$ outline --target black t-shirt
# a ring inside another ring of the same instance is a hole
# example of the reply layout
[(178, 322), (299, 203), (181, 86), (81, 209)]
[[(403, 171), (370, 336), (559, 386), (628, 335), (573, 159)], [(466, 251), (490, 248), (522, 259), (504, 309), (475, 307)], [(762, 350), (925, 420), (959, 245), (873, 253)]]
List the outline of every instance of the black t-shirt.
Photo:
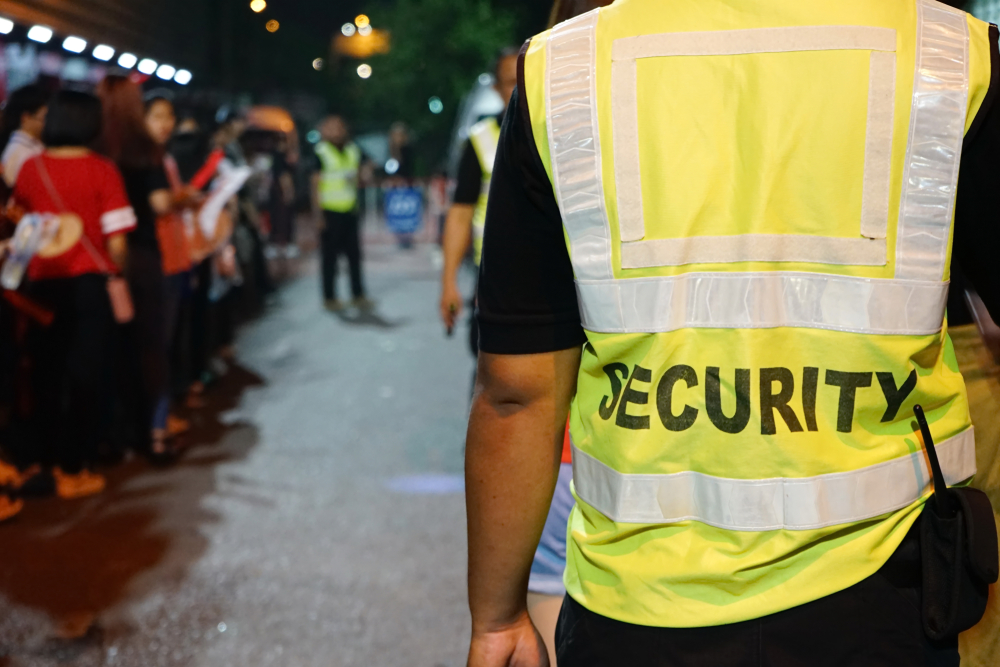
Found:
[[(531, 354), (557, 351), (582, 345), (586, 339), (581, 323), (572, 267), (565, 241), (560, 214), (553, 190), (535, 146), (526, 100), (518, 92), (524, 89), (524, 50), (519, 63), (519, 83), (505, 115), (491, 184), (478, 291), (478, 316), (480, 327), (480, 350), (495, 354)], [(1000, 322), (1000, 271), (996, 270), (1000, 248), (1000, 226), (996, 221), (1000, 188), (1000, 103), (996, 102), (1000, 66), (996, 27), (990, 27), (992, 70), (989, 92), (965, 140), (958, 189), (953, 249), (954, 274), (965, 278), (977, 290), (994, 319)], [(965, 310), (957, 284), (953, 284), (948, 320), (953, 324), (971, 320)]]
[(136, 228), (127, 234), (129, 245), (159, 252), (159, 247), (156, 232), (156, 215), (152, 208), (150, 201), (150, 195), (157, 190), (170, 189), (168, 178), (162, 164), (151, 167), (121, 167), (126, 192), (134, 210), (137, 221)]

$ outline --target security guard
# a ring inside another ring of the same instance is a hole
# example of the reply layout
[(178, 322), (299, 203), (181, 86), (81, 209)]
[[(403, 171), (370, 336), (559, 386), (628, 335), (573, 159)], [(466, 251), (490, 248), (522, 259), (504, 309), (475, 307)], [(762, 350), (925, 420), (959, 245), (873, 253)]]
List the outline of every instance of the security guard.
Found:
[(314, 149), (322, 167), (313, 180), (314, 208), (321, 216), (318, 221), (321, 231), (322, 285), (325, 308), (334, 312), (343, 310), (344, 305), (336, 296), (336, 284), (338, 257), (345, 254), (349, 265), (353, 304), (360, 308), (368, 308), (372, 304), (366, 299), (363, 284), (359, 221), (357, 212), (359, 175), (362, 163), (362, 154), (357, 145), (350, 141), (347, 123), (339, 116), (330, 116), (320, 125), (321, 140)]
[[(472, 126), (461, 158), (452, 206), (446, 219), (442, 243), (443, 249), (442, 290), (440, 313), (443, 321), (449, 329), (453, 328), (462, 309), (462, 296), (458, 286), (458, 270), (469, 247), (471, 237), (474, 264), (479, 267), (490, 184), (495, 156), (500, 134), (502, 115), (487, 118)], [(509, 48), (501, 51), (496, 62), (494, 88), (507, 106), (517, 82), (518, 48)], [(473, 355), (477, 353), (478, 332), (474, 320), (470, 339)]]
[(934, 0), (763, 0), (620, 0), (532, 39), (523, 52), (518, 89), (506, 114), (493, 175), (479, 285), (480, 365), (466, 451), (470, 599), (473, 621), (470, 667), (542, 666), (548, 662), (525, 612), (524, 583), (554, 482), (563, 414), (570, 408), (576, 506), (570, 519), (564, 606), (557, 639), (560, 667), (675, 665), (958, 665), (957, 641), (931, 642), (922, 629), (918, 523), (932, 488), (912, 407), (925, 406), (948, 484), (966, 482), (975, 472), (975, 444), (964, 385), (944, 323), (952, 251), (995, 318), (1000, 315), (1000, 279), (992, 256), (1000, 242), (993, 193), (1000, 191), (1000, 112), (997, 108), (997, 29)]

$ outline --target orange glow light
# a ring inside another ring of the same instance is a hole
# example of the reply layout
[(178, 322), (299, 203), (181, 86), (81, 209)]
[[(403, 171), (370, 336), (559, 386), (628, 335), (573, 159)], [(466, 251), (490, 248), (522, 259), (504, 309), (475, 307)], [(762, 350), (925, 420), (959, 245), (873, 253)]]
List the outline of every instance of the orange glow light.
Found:
[(359, 28), (370, 25), (370, 20), (367, 15), (361, 14), (356, 17), (355, 23)]
[(251, 0), (250, 7), (255, 13), (259, 13), (266, 9), (267, 5), (266, 0)]
[(278, 31), (280, 27), (280, 23), (276, 20), (269, 20), (265, 26), (268, 32), (274, 33)]

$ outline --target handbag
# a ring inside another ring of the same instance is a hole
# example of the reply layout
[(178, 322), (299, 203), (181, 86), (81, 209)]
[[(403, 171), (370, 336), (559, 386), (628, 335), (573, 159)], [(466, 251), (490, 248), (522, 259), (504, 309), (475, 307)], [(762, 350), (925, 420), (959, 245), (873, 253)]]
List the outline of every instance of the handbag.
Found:
[[(107, 282), (106, 287), (114, 318), (117, 324), (125, 324), (130, 322), (134, 319), (135, 313), (134, 306), (129, 288), (126, 280), (112, 271), (103, 257), (94, 247), (84, 230), (79, 240), (106, 278)], [(38, 171), (51, 198), (64, 215), (70, 213), (64, 202), (53, 183), (41, 156), (35, 158)]]
[[(158, 243), (161, 251), (162, 269), (165, 276), (173, 276), (190, 270), (192, 265), (190, 244), (188, 238), (184, 220), (181, 214), (173, 212), (158, 216), (156, 222), (156, 231)], [(163, 164), (172, 192), (176, 195), (182, 192), (183, 186), (176, 161), (169, 154), (164, 157)]]
[(984, 492), (968, 487), (947, 488), (923, 408), (916, 404), (914, 412), (922, 434), (933, 478), (934, 492), (928, 500), (921, 518), (920, 535), (922, 570), (922, 614), (925, 633), (933, 640), (949, 639), (974, 626), (983, 618), (987, 605), (990, 585), (997, 581), (1000, 568), (996, 527), (990, 502)]

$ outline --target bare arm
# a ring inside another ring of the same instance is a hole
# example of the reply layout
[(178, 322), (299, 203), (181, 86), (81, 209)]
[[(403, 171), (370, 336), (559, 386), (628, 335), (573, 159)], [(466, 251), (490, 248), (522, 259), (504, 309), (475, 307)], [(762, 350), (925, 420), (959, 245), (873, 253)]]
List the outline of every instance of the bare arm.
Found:
[(125, 233), (112, 235), (106, 239), (106, 248), (114, 264), (121, 270), (125, 270), (127, 259), (127, 239)]
[(152, 192), (149, 196), (149, 202), (154, 213), (158, 216), (166, 215), (175, 209), (175, 201), (174, 194), (168, 189), (161, 189)]
[(446, 218), (445, 227), (442, 241), (443, 251), (442, 290), (440, 309), (442, 319), (449, 328), (453, 327), (462, 310), (462, 297), (458, 288), (457, 277), (459, 268), (472, 239), (472, 222), (476, 206), (466, 204), (453, 204)]
[(469, 594), (473, 631), (469, 667), (545, 667), (549, 659), (528, 618), (526, 602), (527, 583), (532, 559), (543, 529), (558, 474), (566, 419), (571, 399), (575, 393), (581, 352), (576, 348), (553, 353), (505, 356), (480, 353), (478, 379), (467, 439), (466, 468), (466, 490), (469, 539)]

